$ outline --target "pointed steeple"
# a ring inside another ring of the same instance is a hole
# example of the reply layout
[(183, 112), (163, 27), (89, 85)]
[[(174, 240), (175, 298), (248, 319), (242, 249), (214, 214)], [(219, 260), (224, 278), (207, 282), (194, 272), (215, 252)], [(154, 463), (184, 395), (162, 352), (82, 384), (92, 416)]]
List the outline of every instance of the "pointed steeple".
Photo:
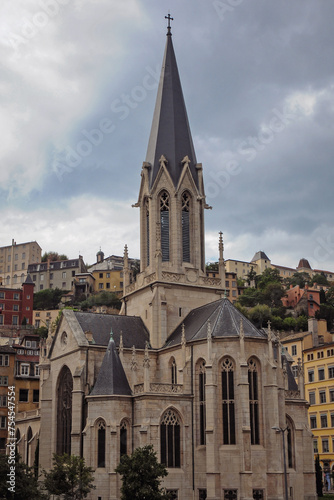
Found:
[[(179, 75), (172, 40), (172, 35), (169, 21), (168, 25), (167, 38), (155, 108), (147, 152), (146, 162), (151, 164), (150, 175), (150, 186), (151, 188), (160, 168), (159, 161), (162, 155), (167, 159), (167, 168), (170, 174), (174, 184), (176, 186), (179, 180), (182, 169), (182, 161), (187, 155), (190, 160), (190, 169), (197, 187), (198, 187), (198, 173), (196, 167), (196, 157), (189, 124)], [(169, 17), (168, 20), (173, 19)]]
[(104, 357), (102, 363), (95, 385), (90, 395), (131, 395), (131, 390), (123, 367), (117, 352), (113, 338), (112, 331), (111, 332), (108, 347)]

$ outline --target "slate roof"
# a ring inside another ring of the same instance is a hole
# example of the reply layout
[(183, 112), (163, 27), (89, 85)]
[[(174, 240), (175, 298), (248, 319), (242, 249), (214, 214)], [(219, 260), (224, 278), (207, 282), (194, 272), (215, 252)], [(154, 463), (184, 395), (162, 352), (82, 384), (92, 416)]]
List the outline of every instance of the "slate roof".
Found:
[(27, 276), (25, 282), (22, 284), (33, 284), (35, 287), (35, 284), (32, 279), (30, 274), (27, 274)]
[(133, 316), (126, 316), (102, 314), (79, 312), (74, 312), (74, 314), (81, 327), (84, 332), (90, 331), (93, 335), (94, 342), (98, 345), (103, 345), (107, 346), (109, 342), (111, 329), (112, 330), (115, 343), (118, 347), (121, 333), (123, 338), (123, 346), (126, 348), (131, 348), (134, 344), (137, 349), (144, 349), (147, 341), (149, 342), (149, 334), (141, 318)]
[(146, 161), (152, 166), (150, 174), (150, 186), (151, 188), (160, 168), (159, 159), (163, 154), (168, 161), (167, 168), (176, 187), (182, 170), (181, 162), (187, 155), (191, 161), (190, 168), (195, 182), (198, 188), (198, 174), (195, 166), (197, 162), (190, 129), (179, 75), (172, 40), (171, 32), (168, 32), (156, 102), (147, 152)]
[(254, 262), (261, 259), (268, 260), (268, 261), (270, 260), (266, 254), (262, 251), (257, 251), (251, 261), (252, 262)]
[[(224, 337), (236, 337), (240, 336), (240, 324), (242, 319), (243, 328), (245, 337), (260, 338), (266, 338), (266, 334), (258, 329), (234, 307), (228, 299), (221, 299), (195, 309), (188, 314), (184, 320), (185, 334), (187, 342), (207, 338), (208, 324), (210, 320), (212, 336), (217, 338)], [(181, 343), (182, 325), (179, 325), (169, 337), (166, 342), (165, 347), (177, 345)]]
[(131, 390), (128, 382), (121, 362), (116, 349), (115, 343), (112, 336), (109, 341), (107, 350), (105, 355), (94, 387), (90, 394), (91, 395), (131, 395)]

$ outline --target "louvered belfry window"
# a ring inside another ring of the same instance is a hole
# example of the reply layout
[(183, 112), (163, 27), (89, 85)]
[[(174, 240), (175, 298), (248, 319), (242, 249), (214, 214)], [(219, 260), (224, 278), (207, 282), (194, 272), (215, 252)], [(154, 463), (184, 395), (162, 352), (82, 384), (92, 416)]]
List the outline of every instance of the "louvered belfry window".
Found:
[(169, 218), (170, 202), (169, 195), (165, 190), (160, 197), (160, 213), (161, 235), (161, 241), (162, 261), (164, 262), (169, 261), (169, 247), (170, 233), (170, 216)]
[(186, 191), (182, 197), (182, 248), (183, 262), (190, 262), (190, 196)]

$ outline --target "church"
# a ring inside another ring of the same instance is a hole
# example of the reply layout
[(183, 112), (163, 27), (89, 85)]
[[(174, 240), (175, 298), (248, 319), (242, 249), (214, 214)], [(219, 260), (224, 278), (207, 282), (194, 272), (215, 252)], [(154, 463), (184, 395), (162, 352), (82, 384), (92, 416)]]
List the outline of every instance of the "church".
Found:
[(120, 457), (141, 446), (153, 444), (159, 460), (169, 469), (163, 485), (175, 499), (184, 500), (296, 500), (316, 498), (312, 442), (307, 416), (308, 403), (304, 398), (302, 369), (300, 365), (298, 386), (292, 375), (289, 365), (279, 342), (270, 330), (259, 330), (239, 312), (225, 296), (225, 271), (222, 234), (217, 238), (219, 273), (214, 277), (207, 277), (205, 270), (205, 252), (204, 213), (209, 207), (206, 202), (202, 164), (197, 162), (172, 41), (169, 15), (167, 37), (146, 159), (143, 163), (137, 206), (140, 219), (140, 272), (131, 283), (127, 246), (124, 251), (124, 290), (120, 315), (97, 314), (64, 310), (56, 331), (42, 354), (40, 366), (41, 397), (39, 414), (17, 420), (20, 431), (19, 451), (31, 465), (39, 438), (39, 465), (45, 469), (51, 469), (53, 453), (68, 453), (83, 456), (87, 465), (94, 469), (96, 489), (92, 491), (89, 498), (99, 500), (115, 500), (120, 498), (121, 477), (114, 472)]

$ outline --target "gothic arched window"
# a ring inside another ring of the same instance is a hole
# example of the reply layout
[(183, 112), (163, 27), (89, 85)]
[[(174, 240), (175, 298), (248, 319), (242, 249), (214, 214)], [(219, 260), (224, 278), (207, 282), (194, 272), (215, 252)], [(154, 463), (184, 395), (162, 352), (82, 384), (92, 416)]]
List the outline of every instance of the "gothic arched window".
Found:
[(236, 444), (235, 421), (235, 406), (234, 383), (234, 368), (232, 360), (229, 358), (225, 358), (222, 362), (221, 366), (222, 388), (222, 413), (223, 435), (223, 444)]
[(248, 372), (249, 394), (250, 423), (251, 431), (251, 444), (259, 444), (260, 440), (259, 427), (259, 406), (258, 383), (258, 372), (256, 359), (251, 358), (248, 363)]
[(198, 366), (198, 387), (199, 409), (199, 442), (202, 446), (206, 444), (206, 433), (205, 435), (206, 427), (206, 395), (205, 390), (206, 378), (205, 361), (203, 360)]
[(64, 453), (71, 454), (71, 439), (72, 417), (72, 401), (73, 381), (71, 373), (68, 367), (64, 366), (59, 374), (57, 396), (57, 441), (56, 452), (60, 455)]
[(31, 463), (30, 451), (31, 449), (31, 441), (33, 436), (31, 427), (29, 426), (27, 433), (27, 437), (26, 454), (26, 464), (29, 466), (33, 465)]
[(190, 196), (188, 192), (184, 192), (182, 196), (182, 258), (183, 262), (190, 262)]
[(106, 443), (106, 426), (104, 420), (99, 420), (97, 427), (97, 467), (100, 468), (104, 468), (105, 466)]
[(145, 199), (145, 213), (146, 233), (146, 262), (147, 266), (149, 265), (150, 261), (150, 242), (149, 219), (149, 203), (148, 199)]
[(173, 409), (168, 409), (164, 414), (161, 420), (160, 429), (161, 460), (162, 464), (166, 465), (166, 467), (175, 468), (180, 467), (181, 458), (180, 443), (180, 422), (179, 418), (177, 414)]
[(288, 467), (290, 468), (294, 468), (294, 429), (293, 424), (290, 418), (286, 416), (286, 422), (287, 430), (286, 428), (287, 444), (287, 459)]
[(127, 444), (128, 432), (128, 428), (126, 420), (124, 420), (121, 422), (120, 429), (120, 457), (127, 454)]
[(161, 241), (162, 261), (169, 261), (169, 244), (170, 222), (169, 212), (170, 208), (170, 200), (169, 195), (165, 190), (160, 196), (160, 214), (161, 236)]
[(172, 357), (170, 361), (170, 365), (171, 381), (172, 384), (177, 384), (177, 367), (176, 362), (174, 357)]

